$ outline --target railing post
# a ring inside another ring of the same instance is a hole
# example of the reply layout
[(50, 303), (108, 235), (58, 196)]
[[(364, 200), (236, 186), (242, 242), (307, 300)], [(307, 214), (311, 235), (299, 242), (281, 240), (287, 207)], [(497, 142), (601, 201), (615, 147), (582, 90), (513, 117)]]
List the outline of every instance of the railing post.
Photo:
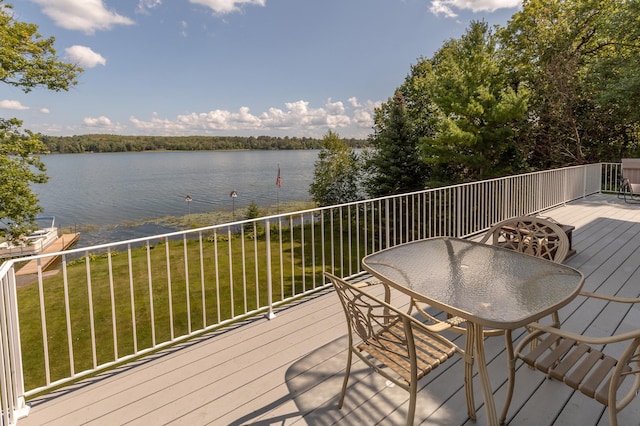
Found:
[(568, 198), (567, 191), (568, 177), (569, 169), (564, 169), (562, 176), (563, 184), (563, 205), (566, 206), (567, 198)]
[(266, 268), (267, 276), (267, 297), (268, 309), (267, 318), (272, 319), (276, 317), (273, 311), (272, 281), (271, 253), (270, 232), (270, 222), (267, 218), (265, 221), (265, 231), (266, 253), (266, 260), (267, 264)]
[(583, 193), (582, 198), (584, 198), (586, 197), (587, 189), (587, 179), (589, 167), (586, 165), (584, 165), (583, 168)]
[(385, 199), (385, 232), (386, 230), (385, 237), (385, 244), (384, 248), (387, 248), (391, 246), (390, 241), (390, 221), (389, 208), (389, 204), (390, 198), (388, 197), (386, 198)]
[(2, 311), (0, 312), (2, 333), (0, 359), (2, 363), (0, 367), (2, 371), (1, 399), (2, 413), (0, 413), (2, 422), (9, 425), (16, 424), (18, 419), (27, 416), (30, 408), (25, 401), (24, 379), (21, 348), (17, 298), (14, 263), (9, 260), (7, 269), (3, 268), (4, 273), (0, 273), (0, 296)]
[(28, 415), (30, 408), (25, 402), (24, 375), (23, 370), (22, 357), (18, 311), (18, 305), (15, 274), (15, 270), (12, 266), (9, 276), (9, 280), (11, 312), (10, 320), (15, 334), (12, 339), (13, 351), (15, 356), (16, 386), (16, 398), (17, 418), (19, 419)]

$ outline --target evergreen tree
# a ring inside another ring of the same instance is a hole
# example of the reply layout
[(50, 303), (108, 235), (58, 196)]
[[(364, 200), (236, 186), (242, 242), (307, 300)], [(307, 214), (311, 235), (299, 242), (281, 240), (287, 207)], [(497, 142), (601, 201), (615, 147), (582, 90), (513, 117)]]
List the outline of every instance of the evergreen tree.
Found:
[(368, 140), (374, 149), (366, 154), (366, 174), (364, 185), (368, 194), (372, 197), (384, 196), (423, 189), (425, 186), (429, 168), (421, 161), (418, 145), (418, 135), (413, 130), (409, 120), (405, 99), (400, 89), (397, 89), (393, 98), (376, 110), (374, 133)]
[[(247, 206), (244, 217), (246, 219), (256, 219), (261, 217), (262, 213), (258, 206), (256, 202), (252, 200), (250, 204)], [(249, 233), (253, 232), (254, 228), (254, 223), (248, 223), (244, 225), (245, 232)], [(255, 224), (257, 233), (261, 233), (262, 226), (258, 223)]]
[(434, 177), (431, 184), (446, 184), (502, 176), (522, 171), (525, 164), (525, 157), (518, 148), (517, 132), (518, 124), (525, 120), (529, 93), (525, 87), (515, 88), (508, 84), (507, 75), (502, 68), (501, 58), (496, 39), (486, 23), (475, 21), (460, 39), (448, 40), (432, 59), (432, 75), (429, 89), (431, 98), (437, 106), (440, 115), (438, 132), (433, 138), (423, 138), (425, 161), (434, 166)]

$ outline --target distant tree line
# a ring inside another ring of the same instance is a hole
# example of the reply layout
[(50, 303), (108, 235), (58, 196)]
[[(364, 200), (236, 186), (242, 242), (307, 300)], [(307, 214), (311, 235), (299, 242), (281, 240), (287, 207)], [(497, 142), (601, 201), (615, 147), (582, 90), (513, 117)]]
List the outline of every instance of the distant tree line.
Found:
[[(87, 134), (89, 135), (65, 136), (61, 137), (53, 136), (41, 136), (42, 141), (50, 153), (80, 153), (133, 152), (165, 150), (170, 151), (232, 150), (281, 150), (322, 149), (322, 140), (306, 137), (299, 138), (295, 137), (247, 136), (128, 136), (105, 134)], [(346, 145), (354, 149), (366, 146), (367, 140), (352, 139), (342, 139)]]

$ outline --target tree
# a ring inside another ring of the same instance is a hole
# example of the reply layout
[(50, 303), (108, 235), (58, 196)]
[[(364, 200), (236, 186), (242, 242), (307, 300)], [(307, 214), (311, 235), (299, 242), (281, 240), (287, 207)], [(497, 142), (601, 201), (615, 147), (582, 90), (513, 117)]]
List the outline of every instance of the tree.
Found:
[(531, 164), (538, 169), (597, 161), (617, 161), (638, 142), (639, 63), (638, 23), (639, 11), (638, 2), (623, 0), (526, 0), (521, 11), (515, 14), (501, 34), (506, 59), (514, 79), (532, 90), (527, 126), (523, 128), (523, 139), (529, 142)]
[[(394, 97), (380, 107), (376, 109), (374, 130), (374, 134), (369, 138), (374, 150), (368, 154), (365, 161), (367, 174), (364, 184), (370, 196), (375, 197), (390, 195), (424, 189), (429, 170), (421, 159), (418, 144), (420, 132), (415, 130), (426, 122), (416, 116), (410, 121), (405, 98), (400, 88), (395, 91)], [(415, 124), (414, 128), (411, 123)]]
[(434, 137), (422, 138), (425, 161), (435, 166), (431, 184), (443, 184), (496, 177), (522, 171), (525, 166), (525, 159), (518, 147), (516, 128), (525, 118), (529, 93), (525, 86), (517, 87), (510, 85), (503, 67), (496, 38), (485, 22), (473, 21), (465, 34), (459, 39), (448, 40), (434, 55), (431, 61), (432, 67), (429, 89), (432, 101), (437, 107), (440, 114), (438, 131)]
[[(0, 222), (5, 226), (0, 229), (0, 236), (14, 239), (35, 229), (35, 217), (41, 210), (37, 197), (31, 189), (30, 183), (44, 183), (47, 179), (45, 167), (39, 155), (45, 152), (45, 147), (39, 136), (22, 128), (22, 122), (15, 118), (0, 118)], [(77, 83), (77, 76), (83, 69), (61, 61), (57, 58), (53, 45), (56, 40), (52, 37), (44, 39), (39, 33), (36, 25), (17, 21), (11, 13), (12, 6), (0, 1), (0, 81), (28, 93), (35, 87), (43, 87), (55, 91), (67, 90)]]
[(329, 131), (322, 140), (323, 146), (314, 165), (314, 175), (309, 191), (315, 203), (321, 206), (328, 206), (360, 200), (360, 193), (358, 179), (358, 159), (354, 151), (334, 132)]
[(607, 7), (614, 4), (603, 23), (600, 38), (601, 47), (589, 66), (590, 73), (585, 73), (584, 85), (585, 91), (592, 94), (594, 103), (597, 107), (595, 120), (590, 120), (594, 125), (587, 126), (584, 133), (597, 137), (600, 143), (589, 144), (588, 160), (617, 161), (624, 157), (640, 156), (640, 83), (640, 10), (640, 1), (617, 1), (607, 3)]
[[(248, 220), (255, 219), (261, 217), (262, 213), (259, 208), (259, 207), (253, 199), (250, 204), (246, 207), (244, 218)], [(254, 231), (254, 223), (248, 223), (244, 225), (244, 229), (246, 233), (250, 233)], [(256, 229), (257, 233), (261, 233), (261, 225), (256, 221)]]

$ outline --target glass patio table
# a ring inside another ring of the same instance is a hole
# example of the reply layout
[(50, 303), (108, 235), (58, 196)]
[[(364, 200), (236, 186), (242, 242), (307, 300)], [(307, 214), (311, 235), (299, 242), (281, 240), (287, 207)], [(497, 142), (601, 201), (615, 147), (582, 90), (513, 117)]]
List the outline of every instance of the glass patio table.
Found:
[[(507, 350), (509, 386), (513, 386), (515, 373), (511, 331), (544, 317), (557, 310), (575, 298), (581, 289), (584, 281), (582, 273), (570, 267), (499, 247), (456, 238), (440, 237), (401, 244), (366, 256), (362, 261), (363, 268), (386, 284), (386, 297), (388, 302), (390, 286), (408, 295), (417, 302), (421, 302), (466, 320), (467, 334), (466, 349), (474, 358), (482, 385), (488, 424), (498, 424), (485, 358), (483, 331), (485, 327), (505, 330)], [(465, 380), (471, 380), (472, 364), (465, 367)], [(469, 413), (470, 417), (475, 418), (475, 413)], [(507, 415), (503, 412), (500, 421)]]

